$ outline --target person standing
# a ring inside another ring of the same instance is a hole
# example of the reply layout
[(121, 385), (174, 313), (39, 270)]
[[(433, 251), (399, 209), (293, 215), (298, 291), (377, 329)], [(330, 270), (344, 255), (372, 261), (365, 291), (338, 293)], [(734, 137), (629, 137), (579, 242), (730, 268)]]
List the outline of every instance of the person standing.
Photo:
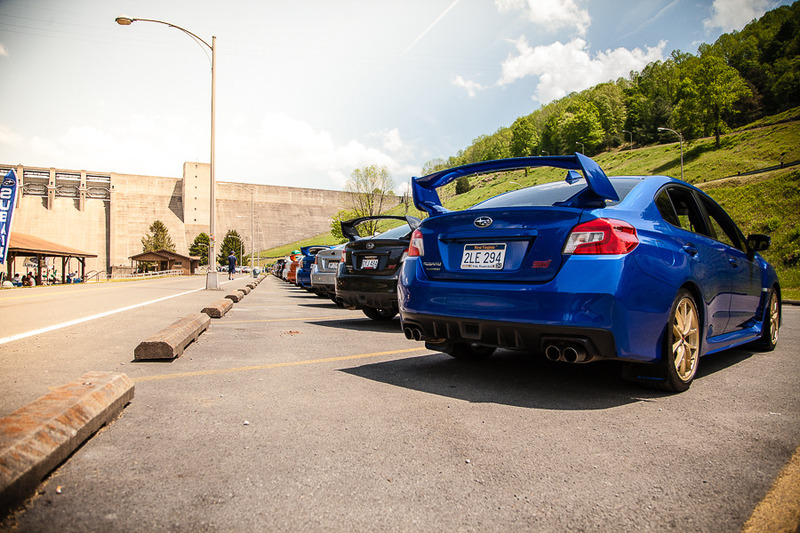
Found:
[(233, 251), (231, 251), (228, 257), (228, 266), (229, 280), (235, 279), (234, 278), (233, 274), (234, 276), (237, 261), (236, 257)]

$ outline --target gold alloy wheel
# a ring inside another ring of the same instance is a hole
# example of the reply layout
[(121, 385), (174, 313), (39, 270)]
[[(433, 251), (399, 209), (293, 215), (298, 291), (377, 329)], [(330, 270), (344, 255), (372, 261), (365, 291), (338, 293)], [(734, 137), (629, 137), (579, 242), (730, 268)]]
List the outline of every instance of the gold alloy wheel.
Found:
[(770, 340), (773, 345), (777, 344), (780, 318), (780, 314), (777, 293), (773, 291), (770, 296), (768, 312), (769, 314), (769, 330)]
[(699, 320), (698, 313), (692, 300), (685, 296), (680, 301), (676, 308), (672, 326), (672, 344), (673, 362), (678, 378), (685, 383), (691, 381), (696, 371), (699, 354)]

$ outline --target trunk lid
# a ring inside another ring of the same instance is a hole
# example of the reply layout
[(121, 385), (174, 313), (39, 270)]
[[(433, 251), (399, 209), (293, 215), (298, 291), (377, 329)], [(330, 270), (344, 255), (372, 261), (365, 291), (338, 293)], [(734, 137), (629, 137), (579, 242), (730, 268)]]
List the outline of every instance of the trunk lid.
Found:
[(419, 228), (423, 236), (424, 254), (421, 258), (423, 267), (428, 277), (437, 280), (463, 280), (513, 282), (546, 282), (553, 279), (561, 267), (563, 246), (572, 228), (578, 224), (583, 209), (563, 207), (507, 207), (490, 209), (474, 209), (440, 215), (426, 219)]

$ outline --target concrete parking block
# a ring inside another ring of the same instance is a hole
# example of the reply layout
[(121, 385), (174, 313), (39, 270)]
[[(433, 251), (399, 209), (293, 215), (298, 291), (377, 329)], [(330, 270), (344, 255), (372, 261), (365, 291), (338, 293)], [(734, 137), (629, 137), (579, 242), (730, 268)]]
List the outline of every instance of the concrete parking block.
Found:
[(141, 343), (136, 348), (134, 354), (135, 360), (175, 359), (181, 355), (187, 345), (198, 338), (200, 334), (208, 328), (211, 319), (209, 315), (202, 313), (187, 316), (175, 322)]
[(251, 282), (246, 285), (246, 286), (250, 288), (252, 290), (256, 288), (257, 284), (253, 282)]
[(226, 314), (233, 306), (233, 301), (227, 298), (223, 298), (204, 308), (202, 312), (206, 314), (212, 318), (220, 318)]
[(89, 372), (76, 380), (54, 389), (46, 395), (0, 419), (0, 513), (4, 514), (33, 494), (42, 479), (67, 458), (102, 426), (112, 421), (134, 397), (134, 382), (124, 374), (108, 372)]
[(251, 288), (247, 286), (244, 286), (237, 289), (237, 290), (242, 292), (246, 295), (250, 293), (252, 289)]
[(235, 292), (229, 294), (225, 296), (225, 298), (230, 300), (233, 302), (238, 303), (244, 297), (244, 293), (243, 293), (239, 291), (235, 291)]

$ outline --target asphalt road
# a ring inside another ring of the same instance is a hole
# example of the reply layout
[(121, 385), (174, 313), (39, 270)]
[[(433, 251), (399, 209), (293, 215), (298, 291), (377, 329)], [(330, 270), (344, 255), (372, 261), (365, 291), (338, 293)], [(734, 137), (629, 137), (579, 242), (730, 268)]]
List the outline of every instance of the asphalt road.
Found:
[[(688, 392), (671, 396), (622, 382), (616, 364), (557, 365), (505, 350), (486, 362), (465, 364), (406, 340), (399, 330), (399, 319), (379, 324), (270, 277), (190, 346), (182, 357), (170, 363), (133, 362), (133, 347), (165, 322), (199, 310), (203, 298), (214, 300), (221, 295), (200, 291), (71, 327), (0, 345), (0, 415), (89, 370), (115, 370), (127, 373), (136, 383), (136, 396), (121, 417), (94, 436), (42, 485), (38, 495), (5, 526), (22, 531), (633, 531), (738, 531), (800, 442), (800, 398), (796, 389), (800, 370), (800, 308), (786, 306), (779, 347), (770, 354), (742, 348), (702, 359), (697, 379)], [(165, 284), (159, 291), (177, 293), (186, 289)], [(0, 297), (4, 321), (11, 304)]]

